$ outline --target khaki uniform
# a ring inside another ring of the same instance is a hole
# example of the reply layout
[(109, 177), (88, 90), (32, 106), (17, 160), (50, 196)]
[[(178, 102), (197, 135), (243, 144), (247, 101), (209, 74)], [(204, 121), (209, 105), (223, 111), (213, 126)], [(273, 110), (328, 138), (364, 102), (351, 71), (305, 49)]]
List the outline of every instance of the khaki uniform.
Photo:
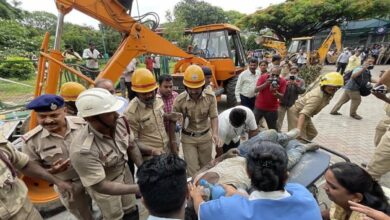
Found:
[[(218, 117), (217, 104), (216, 97), (209, 91), (204, 91), (198, 101), (192, 100), (186, 92), (181, 93), (176, 99), (174, 103), (173, 110), (175, 112), (179, 112), (183, 114), (184, 120), (183, 130), (181, 139), (184, 156), (188, 166), (188, 171), (191, 176), (210, 161), (212, 160), (212, 139), (210, 125), (210, 119)], [(196, 136), (191, 136), (184, 133), (185, 132), (193, 133)], [(199, 136), (196, 135), (206, 133)]]
[(102, 213), (103, 219), (111, 220), (122, 219), (124, 214), (132, 212), (136, 210), (136, 201), (134, 195), (110, 195), (98, 193), (90, 187), (104, 180), (127, 184), (133, 184), (133, 179), (127, 165), (128, 156), (127, 155), (127, 149), (130, 142), (134, 141), (134, 135), (128, 132), (124, 117), (120, 117), (117, 121), (115, 135), (114, 139), (104, 135), (97, 131), (92, 127), (88, 125), (82, 128), (72, 142), (70, 149), (70, 154), (71, 162), (74, 168), (79, 175), (82, 183), (87, 189), (92, 198), (95, 200)]
[[(18, 151), (14, 149), (12, 145), (0, 135), (0, 152), (2, 155), (0, 162), (0, 219), (11, 220), (41, 220), (42, 218), (38, 211), (34, 208), (31, 202), (27, 197), (27, 193), (28, 189), (22, 180), (13, 175), (12, 170), (15, 168), (19, 170), (26, 166), (29, 161), (29, 159), (27, 155)], [(9, 167), (13, 166), (14, 168)], [(8, 166), (7, 162), (9, 162)]]
[[(164, 107), (164, 103), (160, 96), (157, 93), (156, 98), (152, 108), (146, 107), (146, 105), (140, 101), (137, 97), (133, 98), (129, 104), (127, 109), (124, 114), (127, 119), (131, 129), (134, 134), (135, 139), (137, 139), (146, 146), (157, 148), (162, 148), (167, 152), (168, 140), (168, 136), (165, 129), (163, 117), (164, 112), (163, 107)], [(143, 159), (149, 159), (151, 158), (145, 157)]]
[(386, 114), (385, 118), (381, 120), (378, 124), (376, 128), (375, 138), (374, 140), (376, 148), (374, 154), (372, 158), (368, 165), (367, 170), (375, 179), (379, 180), (381, 177), (383, 175), (390, 171), (390, 126), (389, 128), (390, 122), (390, 104), (385, 104), (385, 110)]
[[(22, 136), (24, 143), (21, 150), (28, 155), (31, 160), (41, 163), (43, 167), (49, 167), (57, 160), (61, 158), (65, 160), (69, 158), (69, 151), (70, 145), (73, 139), (79, 131), (86, 123), (82, 118), (70, 116), (66, 116), (67, 130), (64, 137), (54, 133), (51, 133), (39, 125), (29, 132)], [(78, 175), (72, 166), (70, 166), (64, 171), (53, 175), (65, 181), (72, 182), (74, 193), (72, 202), (67, 197), (60, 195), (60, 199), (62, 203), (67, 209), (71, 213), (79, 219), (83, 219), (87, 218), (88, 212), (92, 207), (92, 201), (90, 197), (86, 192), (80, 181)], [(92, 217), (92, 211), (91, 210), (88, 217)], [(54, 189), (59, 192), (55, 185)]]
[(315, 115), (319, 113), (326, 105), (328, 105), (333, 96), (331, 96), (323, 92), (319, 86), (302, 97), (298, 99), (292, 107), (288, 110), (288, 114), (292, 116), (288, 120), (288, 130), (290, 130), (297, 127), (298, 119), (300, 114), (305, 114), (305, 121), (301, 131), (300, 137), (310, 140), (314, 139), (318, 133), (311, 119)]

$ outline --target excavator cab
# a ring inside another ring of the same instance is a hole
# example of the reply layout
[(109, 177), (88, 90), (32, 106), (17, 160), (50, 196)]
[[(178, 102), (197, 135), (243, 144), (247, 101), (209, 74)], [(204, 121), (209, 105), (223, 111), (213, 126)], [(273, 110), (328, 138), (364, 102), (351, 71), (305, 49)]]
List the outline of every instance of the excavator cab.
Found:
[(318, 63), (318, 57), (316, 56), (317, 52), (313, 49), (314, 45), (314, 37), (302, 37), (298, 38), (293, 38), (288, 50), (289, 59), (295, 60), (297, 55), (302, 49), (305, 54), (306, 52), (306, 60), (311, 62), (308, 63), (313, 64)]
[(205, 59), (209, 60), (228, 59), (233, 60), (234, 66), (239, 67), (243, 67), (247, 64), (246, 58), (242, 44), (240, 38), (239, 29), (232, 25), (226, 24), (214, 24), (212, 25), (200, 26), (192, 29), (192, 35), (191, 44), (193, 48), (193, 53)]

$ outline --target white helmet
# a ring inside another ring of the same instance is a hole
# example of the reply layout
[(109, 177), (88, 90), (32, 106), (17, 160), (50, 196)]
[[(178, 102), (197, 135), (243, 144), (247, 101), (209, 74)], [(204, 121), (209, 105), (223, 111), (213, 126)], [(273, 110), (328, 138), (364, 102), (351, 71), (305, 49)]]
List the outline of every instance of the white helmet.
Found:
[(120, 109), (124, 105), (123, 100), (119, 100), (106, 89), (98, 88), (93, 88), (85, 91), (80, 94), (77, 99), (75, 104), (78, 110), (78, 117), (88, 117), (116, 111)]

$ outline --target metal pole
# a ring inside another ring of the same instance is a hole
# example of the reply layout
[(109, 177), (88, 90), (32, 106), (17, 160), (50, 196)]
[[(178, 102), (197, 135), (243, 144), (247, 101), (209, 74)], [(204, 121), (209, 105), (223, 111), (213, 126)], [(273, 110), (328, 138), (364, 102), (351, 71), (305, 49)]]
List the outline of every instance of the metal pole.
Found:
[(56, 50), (60, 50), (61, 46), (61, 39), (63, 31), (64, 19), (64, 13), (59, 12), (57, 20), (56, 32), (54, 44), (54, 49)]

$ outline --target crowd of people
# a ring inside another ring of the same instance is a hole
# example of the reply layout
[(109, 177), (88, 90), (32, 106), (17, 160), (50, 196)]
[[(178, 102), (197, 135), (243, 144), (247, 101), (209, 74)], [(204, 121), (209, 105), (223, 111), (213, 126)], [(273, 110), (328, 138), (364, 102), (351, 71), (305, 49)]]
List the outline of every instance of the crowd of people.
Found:
[[(67, 210), (77, 219), (95, 219), (97, 214), (92, 211), (92, 200), (96, 204), (103, 219), (140, 219), (136, 195), (140, 194), (151, 219), (341, 219), (364, 219), (364, 215), (377, 220), (389, 220), (390, 209), (388, 201), (376, 180), (389, 171), (389, 158), (386, 154), (390, 144), (389, 131), (385, 130), (380, 136), (377, 151), (369, 165), (367, 171), (353, 163), (337, 163), (330, 166), (325, 175), (326, 182), (324, 189), (332, 203), (330, 209), (321, 211), (313, 195), (303, 186), (296, 183), (288, 183), (288, 172), (299, 160), (305, 152), (319, 149), (319, 144), (304, 144), (297, 140), (309, 142), (315, 138), (318, 133), (311, 118), (322, 110), (344, 84), (344, 77), (338, 71), (324, 74), (315, 88), (306, 92), (305, 82), (299, 75), (300, 67), (293, 65), (284, 66), (288, 61), (275, 54), (270, 64), (266, 60), (250, 59), (247, 69), (238, 76), (235, 92), (238, 104), (218, 114), (216, 97), (209, 80), (212, 75), (211, 68), (191, 65), (184, 71), (183, 82), (185, 89), (180, 95), (173, 91), (173, 78), (168, 74), (154, 75), (150, 68), (137, 68), (135, 59), (131, 61), (119, 83), (123, 84), (122, 96), (117, 96), (114, 83), (107, 79), (96, 79), (94, 88), (87, 89), (78, 83), (64, 83), (59, 95), (40, 95), (26, 106), (36, 113), (38, 126), (21, 137), (23, 141), (22, 152), (16, 151), (10, 142), (0, 139), (0, 168), (4, 170), (0, 177), (2, 199), (0, 219), (42, 219), (27, 197), (27, 188), (16, 175), (16, 169), (27, 175), (43, 179), (53, 184)], [(366, 82), (373, 82), (369, 71), (374, 61), (368, 57), (363, 64), (352, 68), (351, 79), (346, 83), (343, 96), (331, 113), (337, 115), (339, 107), (354, 96), (358, 83), (353, 79), (360, 78)], [(203, 179), (212, 184), (220, 184), (224, 189), (224, 196), (207, 200), (205, 194), (205, 187), (199, 183)], [(390, 71), (387, 71), (377, 83), (387, 85), (390, 81)], [(287, 113), (288, 132), (280, 133), (284, 118)], [(382, 93), (372, 93), (389, 104), (389, 99)], [(355, 104), (350, 115), (357, 119)], [(212, 158), (215, 145), (216, 159)], [(246, 132), (249, 140), (243, 140)]]

